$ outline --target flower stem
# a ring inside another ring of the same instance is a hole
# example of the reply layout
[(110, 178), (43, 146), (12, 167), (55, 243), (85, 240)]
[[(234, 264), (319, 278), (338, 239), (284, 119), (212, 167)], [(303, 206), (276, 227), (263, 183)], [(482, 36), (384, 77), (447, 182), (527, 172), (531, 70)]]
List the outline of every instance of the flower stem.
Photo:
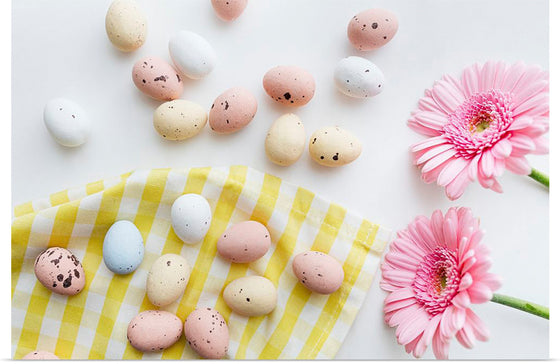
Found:
[(544, 185), (547, 187), (549, 187), (549, 176), (533, 168), (531, 172), (528, 176), (531, 178)]
[(536, 304), (523, 300), (509, 296), (498, 294), (494, 294), (491, 301), (497, 303), (530, 313), (531, 314), (542, 317), (549, 320), (549, 308), (541, 305)]

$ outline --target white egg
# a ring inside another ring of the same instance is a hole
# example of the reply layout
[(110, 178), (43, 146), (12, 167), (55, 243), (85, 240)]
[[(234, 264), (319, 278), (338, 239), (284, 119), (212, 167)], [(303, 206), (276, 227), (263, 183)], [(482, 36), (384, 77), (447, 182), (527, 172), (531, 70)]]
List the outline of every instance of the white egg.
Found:
[(70, 100), (63, 98), (57, 98), (49, 101), (45, 106), (43, 117), (46, 128), (54, 139), (61, 145), (69, 147), (75, 147), (85, 143), (89, 135), (91, 127), (89, 119), (82, 107)]
[(121, 220), (116, 222), (110, 227), (105, 236), (103, 244), (103, 259), (105, 264), (109, 270), (117, 274), (129, 274), (136, 270), (140, 265), (143, 259), (144, 253), (144, 247), (143, 238), (139, 230), (132, 222), (125, 220)]
[(196, 194), (187, 194), (181, 196), (174, 201), (171, 210), (172, 227), (177, 236), (184, 242), (188, 244), (195, 244), (203, 240), (210, 226), (212, 218), (211, 208), (208, 202), (203, 196)]
[(383, 74), (379, 68), (373, 63), (368, 60), (361, 57), (352, 56), (342, 59), (337, 65), (334, 74), (335, 83), (339, 91), (346, 95), (357, 98), (366, 98), (375, 96), (382, 92), (384, 87), (385, 79)]
[(212, 71), (216, 63), (217, 57), (215, 52), (211, 45), (201, 36), (193, 32), (187, 31), (180, 31), (172, 36), (169, 41), (169, 49), (170, 55), (175, 65), (180, 72), (191, 79), (200, 79), (204, 77)]

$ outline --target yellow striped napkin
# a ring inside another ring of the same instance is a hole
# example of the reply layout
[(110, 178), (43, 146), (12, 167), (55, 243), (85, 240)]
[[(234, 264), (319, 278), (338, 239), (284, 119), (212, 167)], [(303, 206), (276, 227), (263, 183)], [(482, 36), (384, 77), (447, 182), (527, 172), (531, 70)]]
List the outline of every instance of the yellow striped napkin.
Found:
[[(84, 359), (183, 359), (198, 358), (183, 339), (161, 353), (144, 354), (129, 346), (126, 337), (127, 324), (140, 311), (155, 309), (146, 298), (145, 283), (150, 266), (161, 254), (174, 253), (184, 256), (193, 268), (185, 293), (179, 301), (166, 308), (184, 320), (196, 306), (210, 306), (221, 312), (229, 324), (230, 336), (229, 358), (265, 359), (286, 358), (333, 358), (349, 330), (371, 284), (390, 232), (305, 189), (244, 166), (233, 166), (228, 168), (207, 168), (142, 170), (53, 194), (49, 198), (24, 204), (15, 208), (12, 226), (12, 356), (17, 359), (34, 350), (52, 351), (61, 358)], [(36, 280), (33, 270), (34, 258), (49, 245), (68, 248), (82, 261), (87, 281), (84, 291), (71, 297), (53, 294)], [(216, 241), (230, 224), (249, 219), (258, 221), (268, 226), (274, 244), (264, 257), (250, 264), (230, 264), (216, 255)], [(232, 280), (247, 275), (264, 275), (278, 287), (278, 306), (269, 316), (246, 318), (232, 313), (221, 296), (222, 288)], [(102, 262), (102, 246), (105, 233), (113, 222), (124, 219), (132, 221), (142, 233), (145, 244), (145, 256), (141, 265), (133, 274), (122, 276), (112, 274)], [(327, 252), (343, 263), (345, 279), (341, 289), (329, 296), (314, 294), (299, 284), (291, 269), (291, 257), (309, 249)], [(171, 229), (170, 211), (173, 201), (184, 193), (198, 193), (207, 198), (213, 211), (211, 227), (203, 242), (193, 246), (183, 244)]]

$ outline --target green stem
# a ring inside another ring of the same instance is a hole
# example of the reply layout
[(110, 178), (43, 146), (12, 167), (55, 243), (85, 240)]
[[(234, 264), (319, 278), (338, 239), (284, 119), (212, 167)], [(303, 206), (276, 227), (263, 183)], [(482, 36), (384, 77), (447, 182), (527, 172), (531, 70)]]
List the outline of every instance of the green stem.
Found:
[(494, 294), (491, 301), (497, 303), (530, 313), (531, 314), (542, 317), (549, 320), (549, 308), (547, 307), (509, 296), (498, 294)]
[(549, 187), (549, 176), (533, 168), (531, 172), (528, 176), (531, 178), (544, 185), (547, 187)]

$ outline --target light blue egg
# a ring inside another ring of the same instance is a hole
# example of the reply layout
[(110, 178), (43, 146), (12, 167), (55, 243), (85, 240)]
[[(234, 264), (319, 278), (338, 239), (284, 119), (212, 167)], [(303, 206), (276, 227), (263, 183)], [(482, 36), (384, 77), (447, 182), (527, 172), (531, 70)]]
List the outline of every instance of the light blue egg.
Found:
[(104, 262), (108, 269), (117, 274), (129, 274), (136, 270), (143, 260), (144, 254), (144, 247), (142, 235), (136, 226), (130, 221), (122, 220), (114, 223), (110, 228), (105, 236), (103, 247), (103, 256)]

